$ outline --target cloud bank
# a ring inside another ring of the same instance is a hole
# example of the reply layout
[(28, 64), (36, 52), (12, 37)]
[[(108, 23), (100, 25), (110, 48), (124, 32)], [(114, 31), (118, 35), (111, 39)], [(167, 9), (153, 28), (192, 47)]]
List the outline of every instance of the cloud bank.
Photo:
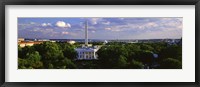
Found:
[(183, 19), (180, 17), (163, 17), (156, 18), (158, 17), (148, 18), (133, 18), (129, 17), (111, 18), (100, 18), (96, 17), (98, 18), (18, 18), (18, 32), (19, 37), (30, 38), (38, 38), (59, 39), (80, 39), (84, 38), (84, 26), (86, 19), (88, 22), (89, 38), (94, 39), (156, 39), (175, 38), (181, 38), (182, 36), (182, 23)]

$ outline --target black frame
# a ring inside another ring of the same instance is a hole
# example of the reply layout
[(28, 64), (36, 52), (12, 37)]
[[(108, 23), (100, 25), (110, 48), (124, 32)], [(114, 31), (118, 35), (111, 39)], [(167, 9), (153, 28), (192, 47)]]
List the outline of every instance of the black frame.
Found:
[[(96, 86), (101, 87), (103, 86), (108, 87), (112, 86), (121, 87), (133, 87), (131, 86), (140, 87), (161, 87), (159, 86), (168, 87), (200, 87), (200, 78), (199, 80), (200, 74), (200, 66), (199, 53), (198, 53), (200, 48), (199, 45), (200, 39), (199, 41), (200, 34), (200, 30), (199, 32), (200, 26), (200, 0), (2, 0), (1, 2), (0, 0), (1, 5), (0, 6), (1, 9), (0, 14), (0, 21), (1, 19), (0, 26), (0, 75), (0, 86), (3, 87), (36, 87), (34, 86), (41, 87), (67, 87), (65, 86), (74, 87), (91, 87)], [(87, 83), (79, 82), (52, 82), (54, 83), (46, 82), (5, 82), (5, 5), (195, 5), (195, 49), (195, 82), (117, 82), (85, 82)]]

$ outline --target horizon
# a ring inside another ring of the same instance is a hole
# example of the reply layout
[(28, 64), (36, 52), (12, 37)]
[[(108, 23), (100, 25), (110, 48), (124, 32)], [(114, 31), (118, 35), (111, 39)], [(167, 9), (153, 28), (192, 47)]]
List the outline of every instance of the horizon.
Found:
[[(147, 39), (143, 38), (145, 39), (87, 39), (90, 40), (150, 40), (155, 39), (153, 40), (160, 39), (183, 39), (181, 38), (155, 38)], [(46, 38), (22, 38), (25, 39), (39, 39), (37, 40), (48, 39)], [(80, 40), (86, 40), (83, 38), (76, 38)], [(61, 39), (64, 40), (69, 40), (74, 38), (69, 38), (71, 39)], [(51, 38), (47, 40), (52, 40), (54, 38)], [(58, 39), (57, 37), (56, 39)], [(21, 38), (21, 37), (20, 36), (20, 38)], [(18, 39), (19, 39), (19, 38), (18, 37)]]

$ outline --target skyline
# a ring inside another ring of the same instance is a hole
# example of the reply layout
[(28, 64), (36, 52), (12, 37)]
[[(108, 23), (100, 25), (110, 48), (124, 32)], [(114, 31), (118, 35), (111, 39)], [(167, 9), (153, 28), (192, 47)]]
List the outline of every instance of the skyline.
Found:
[(65, 18), (61, 17), (57, 18), (58, 17), (52, 18), (20, 18), (19, 16), (18, 21), (18, 38), (36, 38), (57, 39), (84, 39), (84, 29), (85, 31), (84, 24), (84, 23), (87, 19), (88, 23), (88, 35), (89, 39), (164, 39), (168, 38), (173, 39), (180, 39), (182, 36), (182, 17), (148, 17), (150, 18), (142, 17), (133, 18), (127, 17), (121, 17), (115, 18), (109, 17), (99, 17), (85, 18), (81, 17), (77, 18)]

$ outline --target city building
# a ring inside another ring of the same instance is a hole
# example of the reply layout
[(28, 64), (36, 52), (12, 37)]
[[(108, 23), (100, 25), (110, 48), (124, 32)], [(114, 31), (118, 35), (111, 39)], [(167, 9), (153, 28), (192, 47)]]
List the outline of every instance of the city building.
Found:
[(40, 44), (44, 42), (41, 41), (20, 41), (22, 42), (18, 42), (18, 45), (21, 47), (29, 46), (33, 46), (35, 44)]
[(77, 60), (90, 60), (97, 59), (97, 54), (95, 53), (99, 50), (97, 49), (95, 49), (90, 47), (86, 48), (88, 47), (84, 48), (77, 48), (76, 50), (78, 54)]
[(75, 44), (76, 42), (72, 40), (68, 41), (66, 41), (70, 44)]
[(21, 42), (26, 40), (23, 38), (18, 38), (18, 42)]
[(79, 48), (77, 48), (75, 49), (78, 54), (77, 59), (78, 60), (92, 60), (97, 59), (98, 55), (97, 57), (96, 51), (97, 52), (99, 48), (97, 47), (92, 47), (92, 45), (89, 45), (88, 42), (88, 24), (86, 20), (85, 25), (85, 42), (84, 46), (83, 46)]

